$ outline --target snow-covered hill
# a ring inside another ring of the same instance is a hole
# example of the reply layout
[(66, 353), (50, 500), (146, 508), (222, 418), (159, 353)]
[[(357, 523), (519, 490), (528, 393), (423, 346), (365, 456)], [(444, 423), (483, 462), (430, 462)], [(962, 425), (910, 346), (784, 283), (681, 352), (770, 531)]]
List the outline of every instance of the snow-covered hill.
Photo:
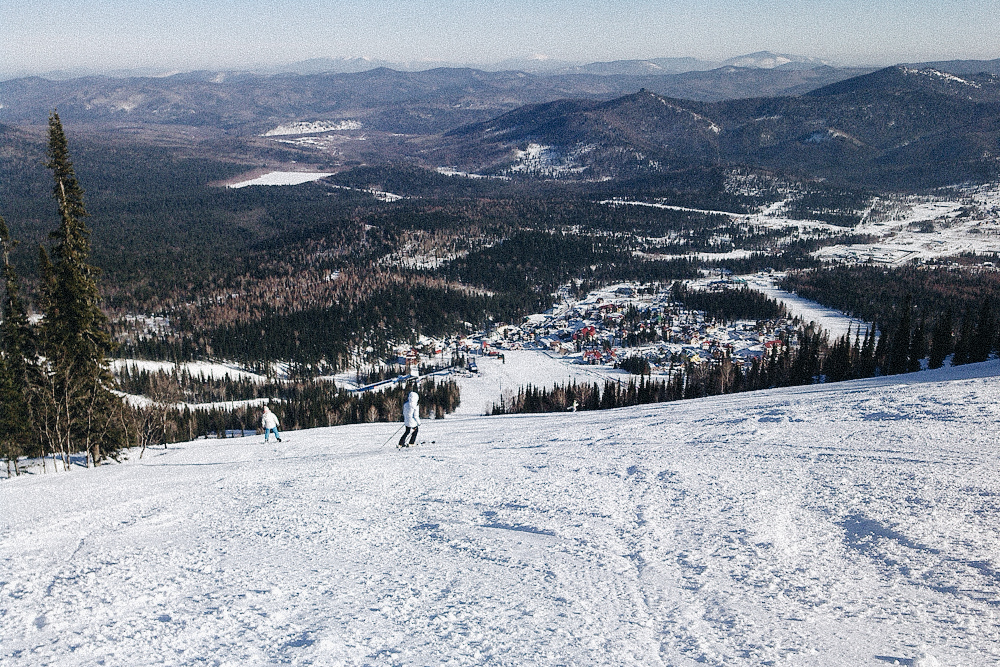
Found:
[(752, 665), (995, 665), (1000, 659), (1000, 554), (1000, 479), (996, 430), (1000, 414), (999, 363), (991, 363), (836, 385), (823, 385), (601, 412), (490, 418), (469, 415), (425, 421), (420, 433), (428, 442), (406, 452), (393, 449), (393, 424), (371, 424), (286, 433), (282, 444), (254, 438), (191, 442), (97, 469), (21, 477), (0, 484), (0, 660), (5, 665)]

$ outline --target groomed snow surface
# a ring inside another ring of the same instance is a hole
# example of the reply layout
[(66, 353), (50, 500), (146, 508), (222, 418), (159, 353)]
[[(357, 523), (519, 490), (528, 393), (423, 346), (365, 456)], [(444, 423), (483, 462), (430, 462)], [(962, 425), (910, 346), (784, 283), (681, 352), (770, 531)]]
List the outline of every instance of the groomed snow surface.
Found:
[(0, 483), (0, 658), (3, 665), (852, 665), (996, 665), (1000, 659), (999, 481), (996, 430), (1000, 414), (999, 363), (991, 363), (864, 381), (753, 393), (609, 411), (499, 417), (459, 416), (424, 421), (416, 449), (396, 451), (391, 423), (286, 432), (282, 444), (255, 438), (198, 441), (149, 452), (120, 465), (25, 476)]

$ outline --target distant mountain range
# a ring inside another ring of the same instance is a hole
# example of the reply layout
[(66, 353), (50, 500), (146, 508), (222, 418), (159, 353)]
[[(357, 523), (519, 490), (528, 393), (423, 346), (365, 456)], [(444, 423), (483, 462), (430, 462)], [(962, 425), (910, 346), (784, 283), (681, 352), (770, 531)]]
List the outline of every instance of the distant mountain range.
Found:
[(449, 160), (464, 170), (494, 173), (532, 173), (593, 178), (624, 177), (717, 164), (748, 165), (850, 185), (909, 189), (1000, 178), (1000, 79), (986, 73), (962, 77), (932, 69), (917, 69), (898, 66), (825, 86), (803, 95), (704, 103), (665, 98), (649, 90), (608, 101), (571, 100), (528, 106), (483, 123), (474, 124), (449, 133), (440, 160)]
[(462, 68), (471, 67), (485, 71), (519, 71), (535, 74), (592, 74), (606, 76), (630, 76), (669, 75), (695, 71), (705, 71), (726, 66), (759, 69), (806, 69), (837, 65), (822, 59), (763, 51), (719, 61), (706, 60), (688, 57), (636, 59), (586, 63), (576, 63), (539, 57), (518, 58), (505, 60), (491, 65), (475, 65), (443, 61), (417, 61), (395, 62), (362, 58), (316, 58), (270, 69), (268, 73), (290, 73), (307, 74), (330, 73), (354, 73), (383, 67), (401, 71), (422, 71), (439, 68)]
[(805, 69), (781, 68), (765, 69), (727, 66), (716, 69), (675, 74), (597, 74), (593, 73), (533, 74), (517, 71), (488, 72), (474, 69), (441, 68), (416, 72), (404, 72), (382, 67), (354, 73), (290, 74), (265, 75), (234, 72), (194, 72), (162, 77), (88, 77), (56, 81), (35, 77), (0, 82), (0, 123), (42, 123), (52, 109), (57, 108), (65, 122), (174, 124), (217, 127), (245, 133), (260, 133), (286, 121), (358, 120), (368, 129), (407, 134), (438, 133), (491, 118), (525, 105), (569, 98), (607, 100), (644, 89), (672, 97), (705, 101), (800, 94), (868, 71), (824, 66)]
[[(880, 67), (868, 66), (846, 67), (830, 60), (805, 56), (762, 51), (721, 60), (710, 60), (688, 57), (633, 59), (584, 63), (553, 59), (542, 56), (514, 58), (490, 64), (474, 64), (442, 60), (392, 61), (367, 57), (314, 58), (282, 65), (268, 65), (239, 70), (245, 74), (271, 75), (286, 74), (312, 75), (321, 74), (354, 74), (382, 68), (403, 72), (422, 72), (434, 69), (475, 69), (486, 72), (515, 71), (538, 75), (590, 74), (602, 76), (667, 76), (693, 72), (702, 72), (728, 67), (771, 70), (807, 70), (821, 68), (874, 71)], [(148, 67), (137, 69), (101, 70), (78, 67), (41, 73), (34, 76), (54, 81), (100, 76), (115, 78), (163, 78), (182, 73), (176, 70)], [(956, 74), (974, 74), (982, 72), (1000, 74), (1000, 59), (991, 61), (957, 60), (907, 64), (918, 68), (931, 67)]]
[(275, 74), (196, 72), (163, 77), (87, 77), (56, 82), (36, 77), (0, 82), (0, 122), (9, 126), (42, 124), (54, 108), (67, 123), (107, 127), (172, 126), (211, 128), (236, 137), (258, 137), (281, 125), (311, 123), (392, 137), (392, 153), (380, 153), (375, 141), (354, 158), (366, 161), (405, 158), (430, 166), (449, 165), (471, 172), (503, 172), (592, 179), (661, 172), (715, 164), (756, 166), (801, 176), (853, 184), (907, 189), (998, 177), (1000, 169), (1000, 60), (952, 62), (893, 67), (875, 71), (837, 67), (763, 52), (743, 58), (752, 67), (732, 65), (668, 74), (647, 72), (694, 65), (673, 60), (593, 63), (587, 71), (541, 74), (450, 67), (409, 73), (384, 67), (351, 73)]
[[(440, 68), (461, 69), (469, 68), (492, 72), (505, 71), (519, 71), (536, 74), (661, 75), (714, 69), (725, 66), (768, 69), (779, 68), (806, 69), (819, 66), (837, 66), (831, 62), (816, 58), (763, 51), (718, 61), (681, 57), (621, 60), (606, 62), (580, 63), (538, 56), (508, 59), (491, 64), (474, 64), (452, 61), (436, 60), (393, 61), (364, 57), (314, 58), (283, 65), (266, 65), (247, 68), (246, 72), (267, 75), (287, 73), (307, 75), (357, 73), (386, 67), (401, 72), (417, 72)], [(78, 67), (33, 74), (51, 80), (62, 80), (92, 76), (108, 76), (116, 78), (159, 77), (171, 76), (180, 72), (173, 70), (147, 67), (129, 70), (106, 70)]]
[[(440, 68), (418, 71), (400, 71), (367, 59), (315, 60), (297, 64), (299, 73), (193, 72), (161, 76), (114, 77), (94, 76), (57, 80), (33, 77), (0, 82), (0, 121), (12, 124), (41, 123), (55, 107), (67, 122), (179, 124), (216, 127), (256, 134), (286, 121), (357, 120), (370, 129), (405, 134), (439, 133), (491, 118), (523, 106), (563, 99), (609, 100), (643, 89), (671, 98), (708, 102), (763, 97), (794, 96), (875, 71), (871, 69), (837, 67), (814, 59), (760, 52), (719, 64), (687, 58), (620, 61), (574, 66), (558, 65), (541, 74), (515, 70), (489, 71), (466, 68)], [(1000, 73), (1000, 60), (934, 63), (936, 69), (962, 76), (979, 72)]]

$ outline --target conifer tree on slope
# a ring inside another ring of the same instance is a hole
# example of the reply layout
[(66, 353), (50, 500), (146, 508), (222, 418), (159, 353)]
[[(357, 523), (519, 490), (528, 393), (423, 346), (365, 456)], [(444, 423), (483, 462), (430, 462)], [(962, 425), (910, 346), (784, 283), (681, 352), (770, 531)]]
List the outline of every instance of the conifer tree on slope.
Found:
[(15, 474), (19, 474), (17, 458), (27, 452), (30, 439), (30, 422), (27, 401), (28, 359), (31, 355), (31, 334), (26, 311), (20, 296), (17, 278), (9, 259), (9, 254), (16, 245), (10, 238), (4, 219), (0, 215), (0, 253), (3, 263), (4, 294), (0, 326), (0, 409), (0, 449), (7, 460), (7, 472), (10, 477), (12, 463)]
[(929, 368), (934, 369), (943, 367), (945, 358), (952, 352), (953, 322), (953, 313), (951, 308), (949, 307), (943, 316), (939, 316), (935, 323), (932, 335), (929, 364)]
[(60, 226), (49, 235), (54, 242), (50, 259), (44, 248), (40, 249), (41, 294), (40, 302), (44, 315), (39, 331), (39, 351), (45, 362), (33, 381), (33, 406), (36, 425), (48, 446), (63, 457), (64, 466), (68, 467), (70, 454), (84, 450), (96, 466), (107, 455), (113, 455), (123, 446), (121, 401), (110, 390), (114, 383), (105, 358), (114, 349), (106, 317), (100, 308), (97, 281), (98, 270), (87, 263), (90, 250), (89, 231), (83, 220), (87, 215), (83, 201), (83, 191), (77, 181), (58, 114), (53, 113), (49, 120), (48, 168), (52, 171), (54, 180), (53, 196), (58, 202)]
[(970, 344), (969, 353), (969, 363), (986, 361), (989, 357), (993, 350), (997, 332), (996, 322), (993, 313), (991, 300), (988, 296), (981, 303), (976, 325)]

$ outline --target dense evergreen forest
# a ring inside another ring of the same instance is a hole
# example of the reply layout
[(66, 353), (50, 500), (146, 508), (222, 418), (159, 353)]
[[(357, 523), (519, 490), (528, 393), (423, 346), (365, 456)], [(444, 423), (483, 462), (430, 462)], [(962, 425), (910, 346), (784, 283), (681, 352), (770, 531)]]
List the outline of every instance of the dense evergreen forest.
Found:
[(950, 309), (957, 319), (965, 312), (975, 312), (985, 298), (996, 299), (1000, 294), (1000, 271), (978, 267), (915, 265), (896, 267), (858, 265), (832, 267), (821, 270), (789, 274), (781, 284), (782, 288), (867, 321), (888, 321), (897, 319), (907, 296), (911, 297), (911, 306), (932, 321)]
[(775, 300), (757, 291), (744, 286), (737, 289), (727, 289), (720, 291), (694, 290), (687, 288), (682, 282), (675, 282), (672, 288), (673, 300), (691, 310), (704, 311), (708, 317), (725, 322), (731, 322), (737, 320), (769, 320), (787, 316), (787, 309)]

